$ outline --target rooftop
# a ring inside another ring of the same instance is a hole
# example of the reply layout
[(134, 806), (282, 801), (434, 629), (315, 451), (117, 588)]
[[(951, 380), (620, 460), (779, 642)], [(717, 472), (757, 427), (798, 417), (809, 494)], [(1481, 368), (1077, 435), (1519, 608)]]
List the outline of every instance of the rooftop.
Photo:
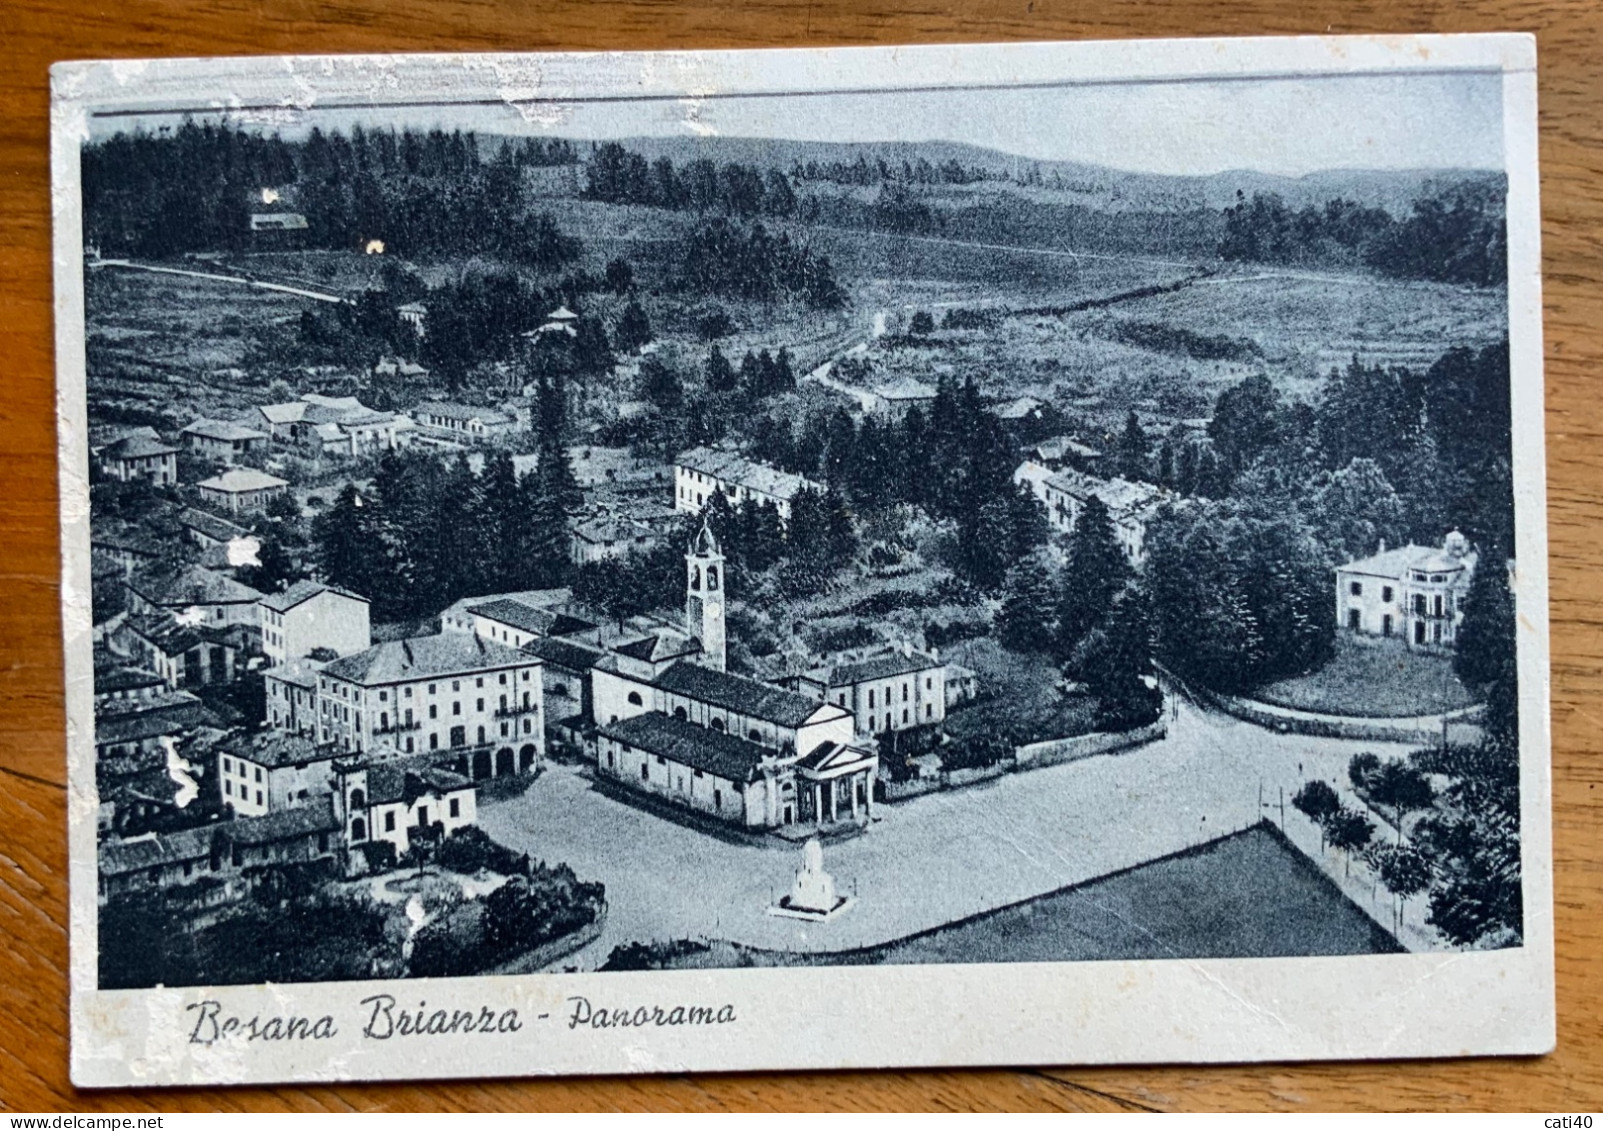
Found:
[(216, 744), (215, 752), (232, 755), (269, 769), (300, 765), (316, 761), (331, 761), (335, 756), (331, 747), (320, 748), (310, 739), (302, 735), (278, 731), (263, 731), (252, 734), (233, 735)]
[(197, 486), (203, 490), (218, 491), (233, 494), (287, 487), (287, 481), (252, 468), (234, 468), (222, 474), (200, 482)]
[(855, 660), (823, 665), (808, 674), (820, 676), (830, 687), (843, 687), (942, 667), (941, 662), (923, 652), (895, 650)]
[(502, 424), (514, 422), (512, 417), (498, 409), (446, 401), (426, 401), (418, 404), (412, 413), (416, 417), (426, 416), (466, 422), (476, 419), (486, 424)]
[(676, 464), (726, 482), (733, 483), (759, 493), (787, 501), (803, 489), (811, 489), (822, 492), (822, 487), (802, 476), (780, 470), (748, 459), (735, 452), (705, 447), (697, 447), (681, 453), (676, 457)]
[(430, 793), (443, 794), (471, 787), (473, 782), (463, 776), (435, 765), (428, 755), (414, 758), (375, 763), (369, 766), (367, 773), (368, 787), (368, 799), (370, 805), (404, 802), (408, 804)]
[(263, 671), (264, 677), (271, 677), (286, 683), (307, 689), (315, 689), (317, 685), (317, 677), (327, 663), (306, 657), (299, 657)]
[(123, 438), (107, 446), (102, 452), (102, 458), (115, 460), (144, 458), (176, 454), (178, 449), (157, 439), (142, 435), (131, 435)]
[(226, 542), (249, 533), (245, 527), (221, 517), (195, 508), (183, 508), (176, 518), (181, 526), (195, 531), (217, 542)]
[(378, 644), (363, 651), (331, 662), (322, 670), (329, 676), (369, 686), (528, 665), (530, 657), (515, 649), (490, 641), (472, 633), (446, 632), (440, 634)]
[[(667, 668), (654, 682), (662, 689), (747, 716), (791, 728), (799, 727), (821, 708), (814, 700), (795, 692), (745, 677), (682, 661)], [(835, 711), (844, 713), (838, 706)]]
[(601, 727), (597, 733), (615, 741), (690, 767), (736, 782), (749, 782), (757, 779), (763, 761), (774, 757), (774, 752), (753, 742), (659, 713), (647, 713)]
[(164, 684), (164, 679), (156, 673), (130, 664), (114, 664), (105, 666), (96, 665), (94, 676), (94, 691), (98, 696), (119, 691), (135, 690)]
[(1099, 498), (1115, 517), (1155, 507), (1160, 503), (1163, 493), (1159, 488), (1145, 483), (1134, 482), (1120, 478), (1103, 479), (1072, 470), (1064, 470), (1045, 477), (1046, 486), (1082, 500), (1093, 495)]
[(604, 656), (603, 651), (567, 640), (553, 637), (541, 637), (523, 646), (522, 651), (543, 661), (574, 671), (585, 671), (596, 665)]
[(162, 833), (151, 833), (129, 840), (109, 840), (102, 844), (98, 853), (99, 871), (104, 875), (116, 876), (137, 872), (153, 867), (206, 859), (210, 854), (214, 834), (220, 826), (216, 824)]
[(183, 429), (181, 433), (202, 436), (207, 438), (230, 442), (234, 441), (265, 440), (267, 434), (235, 422), (202, 418), (195, 421)]
[(265, 608), (282, 614), (315, 597), (325, 593), (331, 593), (350, 600), (358, 601), (365, 604), (369, 603), (367, 598), (350, 591), (326, 583), (302, 579), (297, 581), (286, 589), (263, 597), (259, 603)]
[(336, 832), (342, 825), (334, 812), (332, 797), (322, 796), (311, 800), (307, 803), (256, 817), (236, 819), (218, 826), (223, 835), (232, 842), (244, 845), (258, 845), (316, 834)]
[(1366, 558), (1355, 560), (1338, 567), (1341, 572), (1356, 573), (1401, 580), (1410, 571), (1445, 573), (1474, 569), (1478, 556), (1469, 550), (1461, 535), (1458, 536), (1458, 554), (1452, 553), (1453, 535), (1449, 535), (1447, 547), (1418, 546), (1412, 543), (1394, 549), (1381, 551)]
[(188, 693), (181, 692), (142, 702), (144, 709), (112, 712), (98, 708), (95, 718), (95, 743), (97, 747), (143, 741), (170, 735), (178, 735), (213, 721), (213, 716), (198, 698)]
[(499, 598), (486, 603), (467, 606), (466, 611), (507, 626), (539, 636), (562, 636), (595, 628), (594, 623), (548, 607), (533, 606), (511, 598)]
[(255, 603), (264, 596), (258, 591), (224, 574), (196, 565), (175, 568), (154, 569), (135, 574), (129, 581), (129, 587), (153, 605), (174, 608), (223, 604)]

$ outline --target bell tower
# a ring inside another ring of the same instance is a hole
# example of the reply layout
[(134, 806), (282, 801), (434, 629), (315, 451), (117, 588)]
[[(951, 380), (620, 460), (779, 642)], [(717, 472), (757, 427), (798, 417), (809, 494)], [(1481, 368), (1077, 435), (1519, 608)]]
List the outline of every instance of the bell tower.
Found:
[(703, 521), (699, 530), (692, 539), (687, 553), (686, 630), (700, 639), (703, 650), (703, 663), (720, 671), (726, 668), (725, 584), (726, 580), (725, 559), (707, 523)]

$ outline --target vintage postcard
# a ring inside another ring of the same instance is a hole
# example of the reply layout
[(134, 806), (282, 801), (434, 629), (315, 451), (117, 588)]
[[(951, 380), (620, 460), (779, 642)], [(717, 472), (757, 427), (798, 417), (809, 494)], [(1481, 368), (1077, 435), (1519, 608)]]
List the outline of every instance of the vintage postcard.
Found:
[(1385, 1057), (1544, 1052), (1554, 1043), (1542, 381), (1533, 40), (1501, 35), (618, 54), (273, 58), (64, 63), (54, 70), (55, 244), (71, 829), (73, 1080), (91, 1086), (794, 1068)]

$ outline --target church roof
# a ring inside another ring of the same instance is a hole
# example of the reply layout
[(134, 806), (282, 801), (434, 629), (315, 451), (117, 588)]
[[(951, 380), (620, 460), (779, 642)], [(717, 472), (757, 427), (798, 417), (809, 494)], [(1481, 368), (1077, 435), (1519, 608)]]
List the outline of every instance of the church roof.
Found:
[(758, 779), (763, 761), (774, 756), (774, 751), (750, 741), (653, 711), (598, 728), (599, 735), (674, 762), (736, 782), (748, 782)]
[(605, 656), (602, 651), (570, 641), (553, 637), (540, 637), (524, 645), (521, 651), (545, 662), (574, 671), (585, 671), (595, 666)]
[(815, 701), (790, 690), (682, 660), (671, 666), (655, 678), (656, 685), (664, 690), (750, 717), (790, 728), (799, 727), (822, 706)]

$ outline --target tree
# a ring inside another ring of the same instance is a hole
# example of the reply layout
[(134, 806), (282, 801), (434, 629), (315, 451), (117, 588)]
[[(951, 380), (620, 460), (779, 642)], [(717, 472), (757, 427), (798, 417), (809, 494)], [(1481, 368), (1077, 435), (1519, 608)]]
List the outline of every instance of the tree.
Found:
[(1344, 873), (1350, 876), (1351, 856), (1361, 851), (1370, 843), (1375, 827), (1373, 823), (1357, 811), (1340, 804), (1337, 809), (1330, 813), (1321, 824), (1322, 834), (1329, 844), (1345, 855)]
[(1503, 556), (1494, 546), (1477, 560), (1464, 601), (1463, 620), (1458, 627), (1453, 663), (1457, 676), (1485, 700), (1487, 707), (1486, 723), (1490, 736), (1514, 749), (1518, 743), (1518, 684), (1515, 607)]
[(1055, 642), (1053, 621), (1056, 595), (1053, 572), (1047, 562), (1038, 554), (1017, 563), (1008, 575), (1003, 602), (996, 619), (997, 636), (1003, 646), (1017, 652), (1037, 652), (1049, 650)]
[(1435, 794), (1429, 780), (1419, 771), (1400, 759), (1387, 759), (1368, 780), (1368, 790), (1375, 803), (1391, 808), (1401, 843), (1403, 819), (1406, 813), (1426, 808), (1435, 802)]
[(738, 387), (737, 373), (715, 343), (710, 349), (704, 367), (704, 378), (708, 391), (716, 393), (725, 393), (734, 392)]
[(640, 389), (642, 397), (666, 412), (673, 412), (683, 407), (684, 393), (679, 374), (654, 353), (644, 359), (640, 367)]
[(1083, 636), (1107, 616), (1116, 594), (1123, 588), (1131, 573), (1127, 559), (1117, 539), (1109, 512), (1099, 496), (1090, 495), (1083, 504), (1072, 531), (1066, 563), (1061, 575), (1058, 615), (1059, 647), (1063, 656), (1071, 655)]
[(612, 337), (618, 348), (626, 353), (632, 352), (641, 348), (653, 340), (654, 334), (647, 315), (636, 299), (631, 299), (620, 316)]
[(1082, 638), (1070, 661), (1070, 667), (1097, 700), (1096, 725), (1101, 730), (1117, 732), (1148, 725), (1160, 717), (1163, 695), (1157, 686), (1151, 660), (1151, 634), (1142, 600), (1127, 591), (1109, 611), (1102, 624)]
[(1334, 790), (1324, 781), (1316, 779), (1306, 782), (1292, 797), (1293, 806), (1313, 821), (1321, 830), (1321, 848), (1323, 852), (1327, 835), (1326, 823), (1341, 807), (1340, 799)]
[(1150, 449), (1150, 442), (1140, 424), (1137, 414), (1132, 410), (1127, 416), (1123, 431), (1117, 441), (1115, 452), (1118, 472), (1121, 477), (1133, 481), (1148, 479), (1147, 463)]
[(909, 326), (909, 332), (915, 336), (926, 336), (935, 332), (935, 324), (932, 315), (926, 311), (918, 311), (913, 314)]
[(303, 576), (280, 538), (275, 531), (262, 538), (255, 565), (243, 567), (236, 576), (243, 583), (263, 593), (272, 593), (283, 589)]
[(1404, 504), (1376, 461), (1363, 457), (1356, 457), (1344, 467), (1325, 476), (1308, 501), (1306, 509), (1310, 523), (1332, 558), (1338, 562), (1351, 561), (1375, 553), (1380, 542), (1387, 541), (1395, 546), (1403, 543), (1407, 531)]
[(617, 295), (621, 297), (627, 294), (633, 284), (633, 272), (630, 263), (620, 258), (610, 260), (606, 265), (604, 271), (604, 277), (607, 287)]
[(1216, 451), (1233, 477), (1247, 468), (1261, 454), (1276, 443), (1278, 436), (1279, 396), (1267, 375), (1255, 374), (1220, 393), (1207, 431)]
[(1429, 859), (1417, 849), (1409, 846), (1398, 845), (1383, 850), (1378, 854), (1380, 881), (1398, 900), (1394, 920), (1397, 931), (1401, 929), (1402, 916), (1408, 899), (1426, 890), (1431, 884), (1433, 873)]

